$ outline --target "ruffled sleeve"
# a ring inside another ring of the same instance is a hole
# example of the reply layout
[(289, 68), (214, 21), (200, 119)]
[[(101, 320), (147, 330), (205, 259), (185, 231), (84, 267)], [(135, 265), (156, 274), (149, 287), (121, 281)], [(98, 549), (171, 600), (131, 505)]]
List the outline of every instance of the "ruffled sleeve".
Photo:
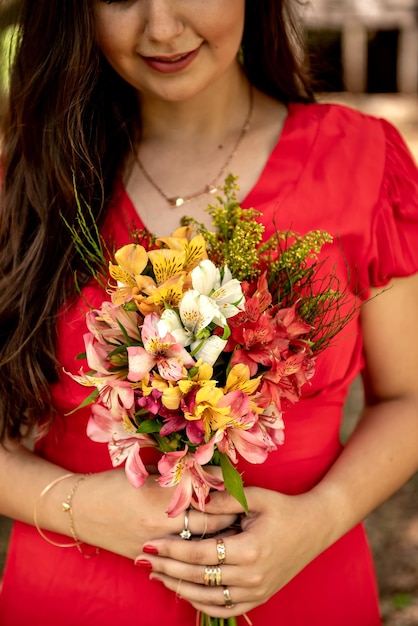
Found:
[(418, 169), (403, 139), (395, 128), (383, 119), (381, 123), (385, 137), (385, 161), (383, 178), (380, 193), (371, 226), (371, 244), (368, 256), (369, 285), (377, 287), (385, 285), (391, 278), (408, 276), (418, 271)]

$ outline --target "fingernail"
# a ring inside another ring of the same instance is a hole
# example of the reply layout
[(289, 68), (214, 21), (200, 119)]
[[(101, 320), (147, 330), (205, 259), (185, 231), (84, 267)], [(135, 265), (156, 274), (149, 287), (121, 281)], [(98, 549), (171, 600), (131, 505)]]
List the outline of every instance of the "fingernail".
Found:
[(134, 562), (135, 566), (146, 569), (152, 570), (152, 566), (151, 562), (145, 559), (137, 558)]
[(154, 574), (151, 574), (149, 578), (150, 581), (161, 582), (162, 582), (160, 578)]
[(151, 545), (145, 545), (143, 548), (143, 552), (147, 554), (158, 555), (158, 549), (155, 547)]

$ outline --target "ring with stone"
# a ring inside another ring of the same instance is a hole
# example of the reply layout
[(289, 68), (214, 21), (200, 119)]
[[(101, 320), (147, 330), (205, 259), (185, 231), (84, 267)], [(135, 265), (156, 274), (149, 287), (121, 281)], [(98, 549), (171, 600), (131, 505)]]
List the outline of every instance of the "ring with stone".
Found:
[(192, 536), (192, 534), (190, 530), (189, 529), (189, 520), (188, 513), (189, 512), (185, 511), (184, 522), (184, 526), (183, 530), (179, 533), (180, 537), (185, 540), (190, 540)]

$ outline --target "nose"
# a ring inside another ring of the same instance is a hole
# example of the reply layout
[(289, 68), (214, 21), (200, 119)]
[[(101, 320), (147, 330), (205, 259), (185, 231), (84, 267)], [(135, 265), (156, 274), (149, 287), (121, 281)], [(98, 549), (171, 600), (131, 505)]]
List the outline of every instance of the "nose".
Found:
[(177, 2), (174, 0), (148, 0), (145, 19), (144, 32), (150, 40), (161, 43), (168, 43), (180, 34), (184, 27), (181, 17), (177, 8)]

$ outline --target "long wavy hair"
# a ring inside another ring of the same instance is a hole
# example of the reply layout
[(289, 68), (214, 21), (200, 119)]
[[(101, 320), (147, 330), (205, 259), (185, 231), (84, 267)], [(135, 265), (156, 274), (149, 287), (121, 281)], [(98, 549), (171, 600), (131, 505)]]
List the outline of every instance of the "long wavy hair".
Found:
[[(74, 291), (73, 271), (82, 271), (82, 262), (75, 252), (71, 236), (62, 218), (73, 225), (76, 220), (75, 186), (90, 208), (98, 224), (102, 223), (111, 199), (112, 185), (132, 147), (132, 139), (139, 125), (136, 93), (107, 65), (96, 44), (92, 3), (85, 0), (23, 0), (17, 32), (17, 45), (2, 133), (0, 229), (0, 441), (18, 439), (54, 413), (49, 388), (57, 379), (58, 366), (55, 351), (57, 313)], [(261, 90), (286, 103), (291, 101), (310, 102), (313, 96), (296, 41), (297, 31), (290, 12), (297, 0), (247, 0), (243, 45), (243, 64), (250, 81)]]

